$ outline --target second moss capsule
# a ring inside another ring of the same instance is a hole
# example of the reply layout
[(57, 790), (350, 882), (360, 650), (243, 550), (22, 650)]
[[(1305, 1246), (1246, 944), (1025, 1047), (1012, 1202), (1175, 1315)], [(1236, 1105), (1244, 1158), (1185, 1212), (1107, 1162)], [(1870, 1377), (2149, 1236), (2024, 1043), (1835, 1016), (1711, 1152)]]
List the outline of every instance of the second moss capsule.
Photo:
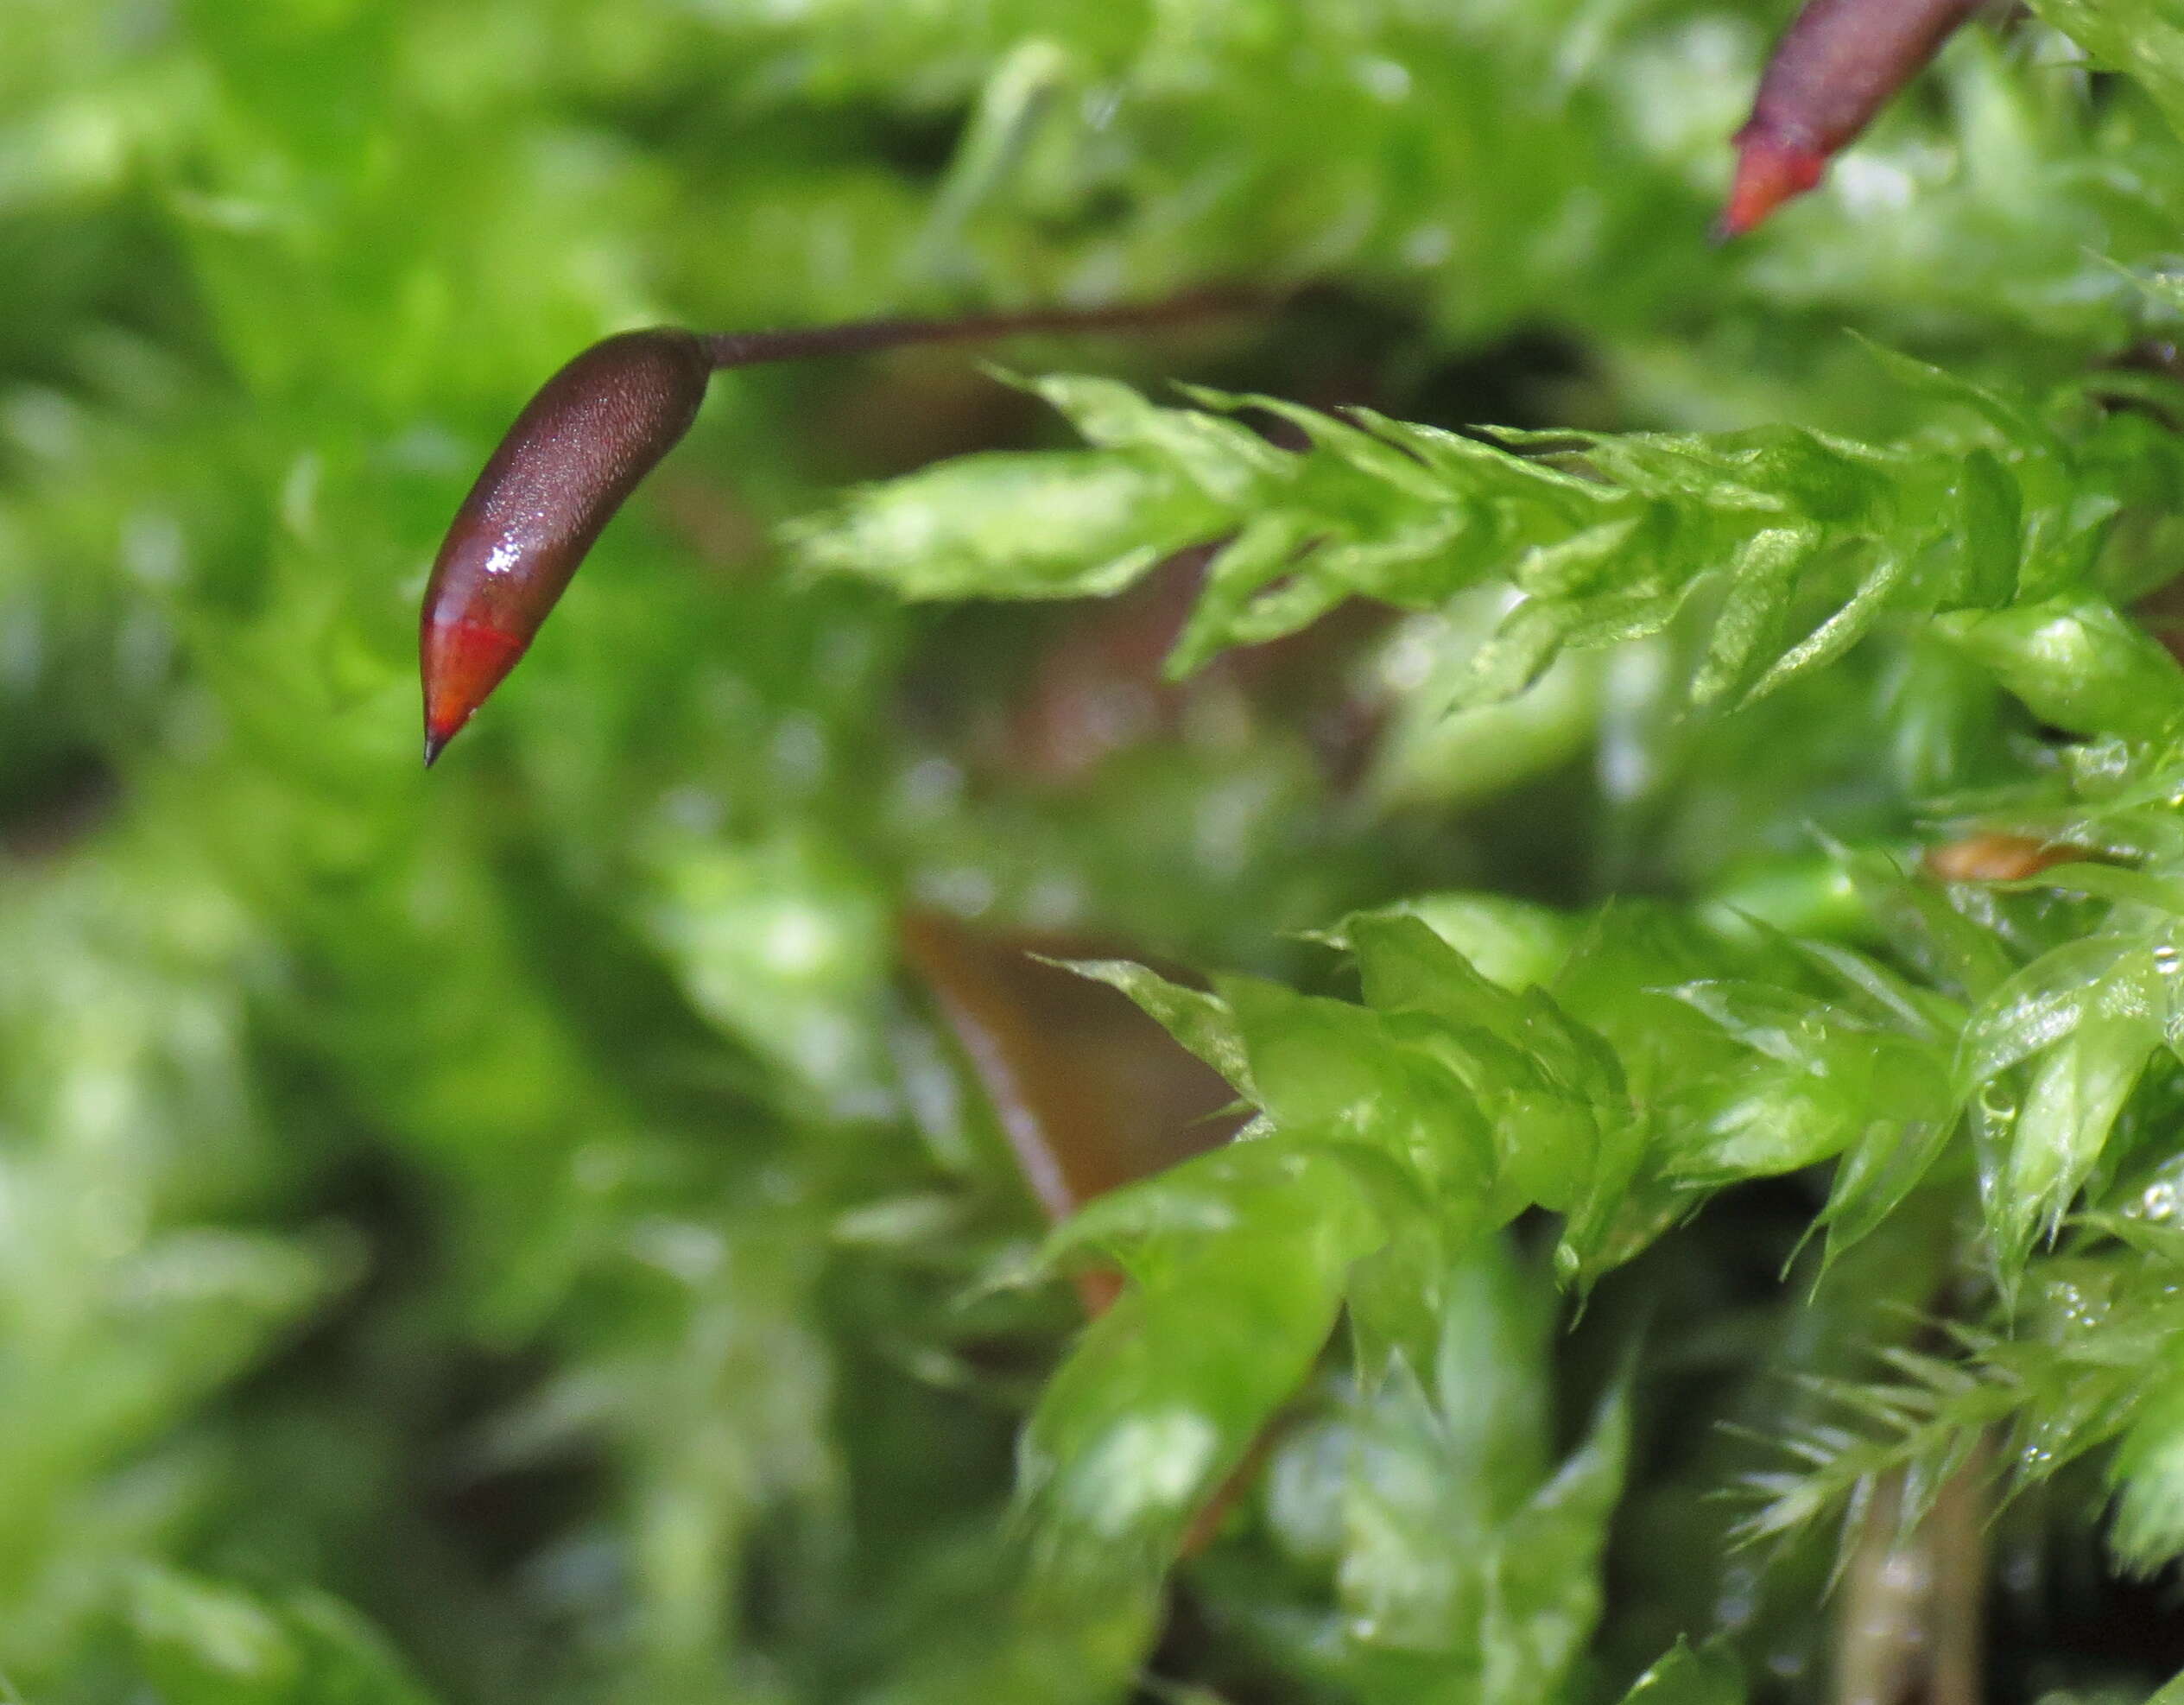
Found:
[(1739, 157), (1731, 196), (1717, 228), (1720, 237), (1735, 238), (1758, 225), (1776, 206), (1818, 185), (1832, 156), (1859, 135), (1890, 98), (1931, 60), (1952, 33), (1976, 11), (1982, 0), (1809, 0), (1777, 46), (1763, 76), (1750, 117), (1734, 139)]

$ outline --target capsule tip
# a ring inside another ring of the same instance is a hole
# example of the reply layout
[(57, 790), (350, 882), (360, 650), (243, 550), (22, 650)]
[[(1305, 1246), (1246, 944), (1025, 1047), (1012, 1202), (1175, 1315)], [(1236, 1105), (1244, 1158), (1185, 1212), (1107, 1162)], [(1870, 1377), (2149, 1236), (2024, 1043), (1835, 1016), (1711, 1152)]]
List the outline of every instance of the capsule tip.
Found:
[(1737, 137), (1739, 157), (1729, 199), (1712, 231), (1716, 242), (1726, 242), (1752, 231), (1782, 204), (1815, 187), (1826, 172), (1827, 156), (1810, 145), (1753, 134), (1749, 128)]
[(528, 645), (525, 638), (484, 622), (459, 619), (426, 623), (421, 641), (425, 734), (423, 759), (428, 768), (516, 662)]

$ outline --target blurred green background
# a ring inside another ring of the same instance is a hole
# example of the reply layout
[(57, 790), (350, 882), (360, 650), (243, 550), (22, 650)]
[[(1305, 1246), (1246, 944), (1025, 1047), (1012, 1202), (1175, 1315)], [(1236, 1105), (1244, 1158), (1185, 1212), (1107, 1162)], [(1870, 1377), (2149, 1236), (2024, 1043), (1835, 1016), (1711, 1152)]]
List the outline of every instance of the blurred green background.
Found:
[[(572, 352), (612, 329), (663, 321), (720, 329), (1153, 297), (1210, 282), (1309, 287), (1289, 306), (1141, 336), (1010, 343), (1008, 366), (1193, 379), (1446, 423), (1720, 428), (1777, 419), (1885, 436), (1913, 418), (1843, 326), (1979, 375), (2038, 383), (2125, 350), (2162, 316), (2118, 268), (2159, 262), (2184, 217), (2184, 155), (2149, 98), (2087, 77), (2056, 35), (1978, 32), (1814, 201), (1733, 252), (1702, 241), (1763, 50), (1784, 7), (1719, 0), (0, 0), (0, 1675), (28, 1702), (1049, 1699), (1069, 1657), (1001, 1660), (1015, 1429), (1079, 1316), (1066, 1287), (999, 1288), (1043, 1223), (946, 1005), (948, 976), (897, 951), (904, 910), (968, 919), (984, 942), (1073, 943), (1184, 965), (1324, 979), (1302, 932), (1359, 907), (1458, 885), (1574, 905), (1617, 889), (1738, 901), (1801, 928), (1834, 916), (1807, 827), (1878, 845), (1905, 837), (1921, 791), (1977, 778), (1996, 719), (1991, 691), (1922, 653), (1868, 656), (1744, 723), (1670, 707), (1657, 653), (1567, 662), (1521, 702), (1456, 731), (1402, 698), (1479, 642), (1491, 598), (1415, 623), (1336, 618), (1282, 651), (1164, 688), (1152, 669), (1189, 595), (1189, 564), (1116, 606), (906, 606), (876, 587), (791, 573), (770, 540), (839, 487), (969, 450), (1063, 443), (1059, 425), (959, 351), (728, 375), (690, 441), (615, 526), (526, 664), (429, 777), (417, 765), (415, 607), (440, 529), (521, 400)], [(1236, 1620), (1180, 1612), (1150, 1669), (1167, 1698), (1455, 1697), (1308, 1662), (1248, 1540), (1206, 1560), (1207, 1603), (1267, 1607), (1251, 1663)], [(1205, 1139), (1203, 1083), (1104, 1007), (1048, 1021), (1136, 1088), (1136, 1169)], [(1548, 1349), (1541, 1275), (1513, 1265), (1477, 1278), (1516, 1365), (1567, 1363), (1566, 1440), (1624, 1341), (1606, 1327)], [(1658, 1281), (1661, 1309), (1694, 1321), (1782, 1258), (1808, 1204), (1767, 1206)], [(1581, 1687), (1622, 1680), (1693, 1619), (1634, 1588), (1635, 1629)], [(1543, 1384), (1504, 1417), (1525, 1485), (1542, 1473)]]

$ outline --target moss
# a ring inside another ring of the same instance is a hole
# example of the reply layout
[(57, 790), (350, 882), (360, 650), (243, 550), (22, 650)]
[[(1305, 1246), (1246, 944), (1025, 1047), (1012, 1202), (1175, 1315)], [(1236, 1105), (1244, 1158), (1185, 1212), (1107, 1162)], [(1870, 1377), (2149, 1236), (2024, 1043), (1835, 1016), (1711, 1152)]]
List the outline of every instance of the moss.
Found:
[[(1776, 14), (1717, 0), (813, 5), (319, 0), (171, 7), (30, 0), (0, 18), (0, 1684), (35, 1701), (794, 1700), (1806, 1701), (1890, 1657), (1844, 1604), (1909, 1616), (1935, 1674), (1986, 1655), (1997, 1697), (2148, 1697), (2184, 1660), (2139, 1586), (2184, 1552), (2176, 1176), (2184, 1094), (2184, 681), (2166, 641), (2180, 463), (2169, 253), (2184, 206), (2171, 7), (2078, 0), (1963, 37), (1815, 193), (1734, 248), (1703, 240)], [(1297, 295), (1257, 315), (1005, 349), (1021, 390), (932, 352), (729, 375), (493, 704), (429, 779), (415, 767), (415, 609), (439, 535), (507, 418), (573, 350), (632, 325), (749, 327), (1159, 295), (1238, 281)]]

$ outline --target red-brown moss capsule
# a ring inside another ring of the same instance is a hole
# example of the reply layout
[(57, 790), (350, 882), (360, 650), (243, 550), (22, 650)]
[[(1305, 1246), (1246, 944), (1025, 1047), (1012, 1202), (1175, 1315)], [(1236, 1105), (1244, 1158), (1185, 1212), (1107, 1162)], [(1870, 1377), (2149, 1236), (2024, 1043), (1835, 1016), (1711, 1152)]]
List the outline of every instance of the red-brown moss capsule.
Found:
[(712, 364), (703, 340), (689, 332), (663, 328), (618, 334), (589, 347), (558, 371), (529, 402), (482, 472), (456, 517), (434, 566), (421, 614), (420, 640), (428, 764), (520, 658), (603, 527), (644, 476), (687, 432), (703, 398)]
[(1750, 118), (1733, 139), (1740, 155), (1730, 199), (1716, 230), (1725, 239), (1753, 229), (1778, 206), (1818, 185), (1832, 156), (1861, 133), (1891, 97), (1929, 61), (1949, 35), (1976, 10), (1981, 0), (1809, 0), (1774, 51), (1762, 79)]
[(622, 333), (589, 347), (555, 374), (525, 408), (466, 497), (439, 553), (427, 590), (420, 624), (427, 765), (520, 659), (608, 519), (693, 423), (712, 371), (774, 361), (1038, 332), (1079, 332), (1156, 326), (1232, 311), (1264, 299), (1211, 290), (1158, 303), (944, 320), (881, 320), (813, 328), (703, 335), (670, 327)]

